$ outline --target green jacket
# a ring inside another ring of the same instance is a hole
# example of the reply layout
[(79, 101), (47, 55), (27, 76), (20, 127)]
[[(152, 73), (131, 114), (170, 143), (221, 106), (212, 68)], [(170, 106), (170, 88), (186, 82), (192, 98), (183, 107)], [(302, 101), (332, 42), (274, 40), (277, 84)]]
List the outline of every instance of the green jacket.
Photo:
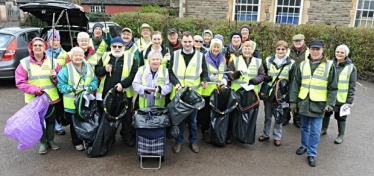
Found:
[[(329, 73), (327, 89), (328, 90), (327, 97), (327, 102), (315, 102), (311, 100), (310, 101), (309, 95), (303, 100), (298, 98), (298, 96), (301, 84), (302, 78), (301, 76), (300, 65), (297, 69), (292, 85), (291, 93), (290, 98), (290, 103), (297, 103), (298, 110), (298, 114), (310, 117), (319, 118), (323, 118), (324, 116), (324, 109), (326, 105), (329, 105), (333, 107), (335, 106), (337, 93), (338, 89), (337, 82), (337, 75), (336, 70), (334, 64), (330, 69)], [(311, 72), (313, 73), (317, 67), (318, 67), (319, 63), (312, 63), (311, 60), (310, 56), (308, 56), (311, 67)]]

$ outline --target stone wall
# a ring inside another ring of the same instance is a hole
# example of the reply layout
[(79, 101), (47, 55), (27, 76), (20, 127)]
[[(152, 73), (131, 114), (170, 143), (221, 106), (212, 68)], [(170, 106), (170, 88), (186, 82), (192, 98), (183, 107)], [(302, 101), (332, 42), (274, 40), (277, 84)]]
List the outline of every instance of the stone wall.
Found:
[(308, 17), (307, 23), (320, 23), (336, 25), (349, 25), (351, 22), (351, 18), (353, 18), (353, 16), (351, 12), (353, 8), (353, 5), (352, 0), (310, 0), (310, 5), (306, 13), (307, 13)]
[(222, 19), (226, 19), (227, 17), (227, 12), (229, 7), (228, 0), (185, 0), (187, 1), (186, 12), (186, 16), (190, 17), (205, 18)]

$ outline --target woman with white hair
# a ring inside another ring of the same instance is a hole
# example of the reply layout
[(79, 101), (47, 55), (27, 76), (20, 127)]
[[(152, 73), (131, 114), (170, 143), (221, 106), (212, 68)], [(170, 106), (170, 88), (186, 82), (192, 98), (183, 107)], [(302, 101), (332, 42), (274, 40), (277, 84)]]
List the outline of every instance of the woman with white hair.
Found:
[(334, 141), (335, 144), (342, 144), (345, 132), (347, 115), (341, 116), (340, 113), (341, 106), (344, 105), (352, 106), (354, 98), (357, 78), (357, 70), (352, 61), (348, 56), (350, 51), (347, 45), (339, 45), (335, 51), (335, 56), (333, 60), (338, 76), (337, 75), (338, 81), (338, 91), (337, 95), (336, 104), (334, 108), (334, 112), (326, 112), (323, 121), (322, 125), (321, 136), (327, 134), (327, 130), (332, 113), (334, 113), (334, 116), (337, 121), (338, 125), (338, 131), (339, 133), (337, 137)]
[(72, 122), (72, 116), (76, 109), (74, 102), (75, 95), (84, 90), (86, 90), (86, 93), (89, 94), (93, 93), (98, 87), (98, 80), (95, 75), (95, 73), (89, 64), (85, 60), (84, 50), (79, 47), (73, 47), (70, 52), (70, 58), (73, 60), (70, 62), (58, 73), (58, 82), (57, 86), (59, 90), (63, 95), (63, 103), (65, 112), (65, 116), (68, 122), (70, 122), (70, 132), (72, 140), (73, 146), (74, 144), (76, 150), (83, 150), (83, 141), (79, 140), (73, 127)]
[[(77, 35), (77, 41), (78, 45), (84, 52), (84, 60), (88, 62), (93, 70), (95, 70), (95, 66), (99, 63), (98, 62), (101, 58), (95, 51), (93, 47), (91, 46), (89, 46), (89, 42), (90, 38), (88, 33), (84, 32), (79, 32)], [(72, 58), (68, 57), (66, 63), (68, 63), (72, 60), (70, 59)]]
[(194, 39), (193, 44), (195, 50), (198, 51), (202, 52), (203, 54), (207, 53), (207, 51), (209, 50), (204, 47), (203, 46), (204, 41), (202, 37), (200, 35), (196, 35), (192, 38)]

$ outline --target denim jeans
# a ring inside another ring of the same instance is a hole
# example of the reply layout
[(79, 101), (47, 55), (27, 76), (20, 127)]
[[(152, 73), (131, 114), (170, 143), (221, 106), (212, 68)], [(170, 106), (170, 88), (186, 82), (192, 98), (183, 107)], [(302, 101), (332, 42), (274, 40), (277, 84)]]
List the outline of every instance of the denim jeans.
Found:
[[(188, 122), (189, 122), (189, 140), (190, 144), (196, 144), (197, 136), (197, 121), (196, 117), (197, 117), (198, 110), (194, 110), (189, 116), (187, 116), (185, 120)], [(182, 144), (184, 141), (184, 134), (185, 124), (183, 120), (178, 126), (180, 131), (180, 133), (178, 137), (176, 139), (176, 144)]]
[(300, 115), (301, 123), (301, 128), (300, 126), (301, 134), (301, 146), (307, 149), (307, 155), (310, 156), (314, 156), (314, 158), (317, 154), (317, 151), (316, 151), (319, 144), (321, 130), (323, 118), (315, 117), (310, 117), (302, 115)]
[(63, 129), (61, 124), (56, 121), (58, 120), (55, 120), (55, 131), (59, 131)]

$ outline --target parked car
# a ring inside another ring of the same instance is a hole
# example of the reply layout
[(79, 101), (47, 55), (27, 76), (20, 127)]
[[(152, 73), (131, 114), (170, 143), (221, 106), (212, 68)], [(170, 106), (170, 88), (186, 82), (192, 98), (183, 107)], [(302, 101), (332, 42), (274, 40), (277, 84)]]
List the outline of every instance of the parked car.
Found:
[(112, 22), (93, 22), (89, 22), (89, 27), (88, 32), (91, 36), (93, 31), (92, 27), (97, 23), (101, 23), (104, 27), (105, 25), (105, 23), (107, 23), (106, 24), (109, 29), (109, 31), (111, 35), (113, 38), (117, 36), (121, 36), (121, 32), (123, 28), (123, 27), (116, 23)]
[(4, 27), (0, 29), (0, 79), (10, 79), (14, 78), (14, 74), (15, 70), (19, 64), (20, 60), (29, 55), (28, 47), (28, 43), (34, 38), (40, 35), (42, 29), (31, 27)]

